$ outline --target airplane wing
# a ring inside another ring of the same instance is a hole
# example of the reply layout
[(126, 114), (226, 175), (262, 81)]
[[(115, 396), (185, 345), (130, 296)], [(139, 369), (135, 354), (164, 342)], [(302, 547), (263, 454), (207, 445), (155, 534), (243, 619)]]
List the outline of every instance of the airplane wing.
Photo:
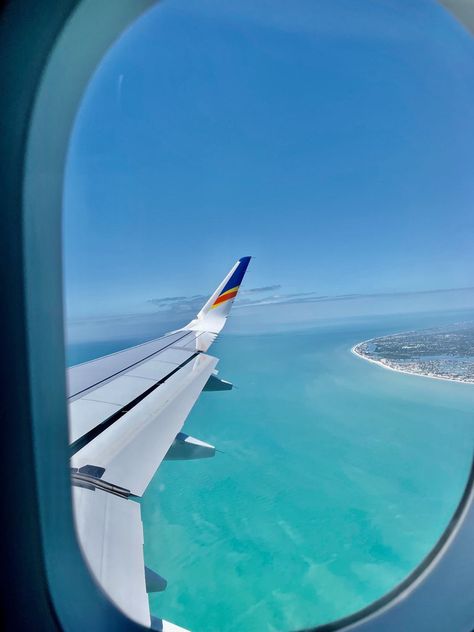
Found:
[(236, 263), (192, 322), (180, 329), (155, 340), (67, 369), (69, 425), (74, 508), (78, 538), (89, 567), (100, 585), (116, 605), (135, 621), (157, 630), (180, 630), (177, 626), (150, 616), (147, 592), (165, 589), (166, 581), (151, 569), (145, 568), (143, 553), (143, 535), (139, 499), (143, 494), (163, 459), (184, 459), (212, 457), (215, 452), (215, 447), (181, 432), (183, 425), (202, 390), (228, 390), (233, 386), (216, 375), (217, 358), (205, 353), (224, 326), (251, 258), (245, 256)]

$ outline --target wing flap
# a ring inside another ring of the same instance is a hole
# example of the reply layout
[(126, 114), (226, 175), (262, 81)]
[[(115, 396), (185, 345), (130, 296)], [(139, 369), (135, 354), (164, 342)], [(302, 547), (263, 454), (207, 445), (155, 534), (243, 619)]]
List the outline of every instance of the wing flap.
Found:
[[(87, 389), (84, 394), (71, 398), (69, 405), (69, 421), (70, 441), (74, 442), (107, 420), (111, 416), (144, 394), (152, 387), (165, 380), (181, 366), (191, 359), (196, 352), (191, 349), (178, 348), (174, 346), (164, 348), (152, 355), (150, 359), (146, 359), (132, 365), (132, 368), (125, 368), (117, 375), (94, 386)], [(182, 337), (188, 342), (196, 338), (195, 332), (191, 332)], [(99, 360), (108, 361), (109, 355)], [(125, 365), (123, 361), (119, 359), (121, 368)]]
[(113, 602), (133, 620), (149, 628), (151, 622), (145, 580), (143, 549), (143, 530), (140, 512), (140, 505), (136, 502), (96, 489), (73, 486), (73, 501), (76, 529), (83, 552), (94, 577)]
[(77, 469), (87, 465), (105, 469), (102, 479), (128, 490), (135, 495), (141, 496), (183, 425), (187, 416), (217, 364), (217, 358), (199, 353), (193, 360), (182, 367), (167, 380), (116, 421), (74, 454), (70, 464)]

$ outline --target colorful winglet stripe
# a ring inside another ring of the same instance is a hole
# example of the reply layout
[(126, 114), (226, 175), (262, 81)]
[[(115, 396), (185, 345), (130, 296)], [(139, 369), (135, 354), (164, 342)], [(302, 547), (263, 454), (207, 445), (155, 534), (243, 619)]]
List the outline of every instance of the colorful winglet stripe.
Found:
[(214, 303), (213, 302), (212, 308), (214, 308), (230, 299), (235, 298), (238, 292), (239, 286), (236, 287), (231, 289), (226, 292), (219, 295), (219, 296)]
[(235, 298), (238, 292), (241, 283), (250, 261), (251, 257), (247, 256), (240, 259), (236, 268), (223, 288), (220, 294), (211, 307), (212, 310), (219, 305), (231, 299)]

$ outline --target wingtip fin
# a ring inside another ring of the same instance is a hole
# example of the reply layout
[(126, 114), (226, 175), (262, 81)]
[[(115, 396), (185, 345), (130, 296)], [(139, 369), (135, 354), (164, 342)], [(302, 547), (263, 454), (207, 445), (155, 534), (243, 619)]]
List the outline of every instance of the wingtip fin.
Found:
[(194, 330), (207, 331), (217, 333), (221, 331), (229, 314), (234, 300), (237, 295), (251, 259), (251, 256), (246, 256), (239, 259), (234, 265), (197, 315), (197, 317), (185, 328)]

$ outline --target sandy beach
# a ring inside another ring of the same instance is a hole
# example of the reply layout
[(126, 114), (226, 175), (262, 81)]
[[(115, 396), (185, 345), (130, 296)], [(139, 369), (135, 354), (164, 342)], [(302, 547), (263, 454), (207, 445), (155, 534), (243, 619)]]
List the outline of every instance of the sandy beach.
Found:
[(357, 349), (360, 345), (371, 341), (372, 339), (358, 343), (351, 348), (351, 353), (360, 358), (389, 370), (400, 373), (421, 377), (463, 384), (473, 385), (474, 381), (469, 381), (423, 373), (393, 367), (386, 364), (379, 360), (372, 359), (361, 353)]

